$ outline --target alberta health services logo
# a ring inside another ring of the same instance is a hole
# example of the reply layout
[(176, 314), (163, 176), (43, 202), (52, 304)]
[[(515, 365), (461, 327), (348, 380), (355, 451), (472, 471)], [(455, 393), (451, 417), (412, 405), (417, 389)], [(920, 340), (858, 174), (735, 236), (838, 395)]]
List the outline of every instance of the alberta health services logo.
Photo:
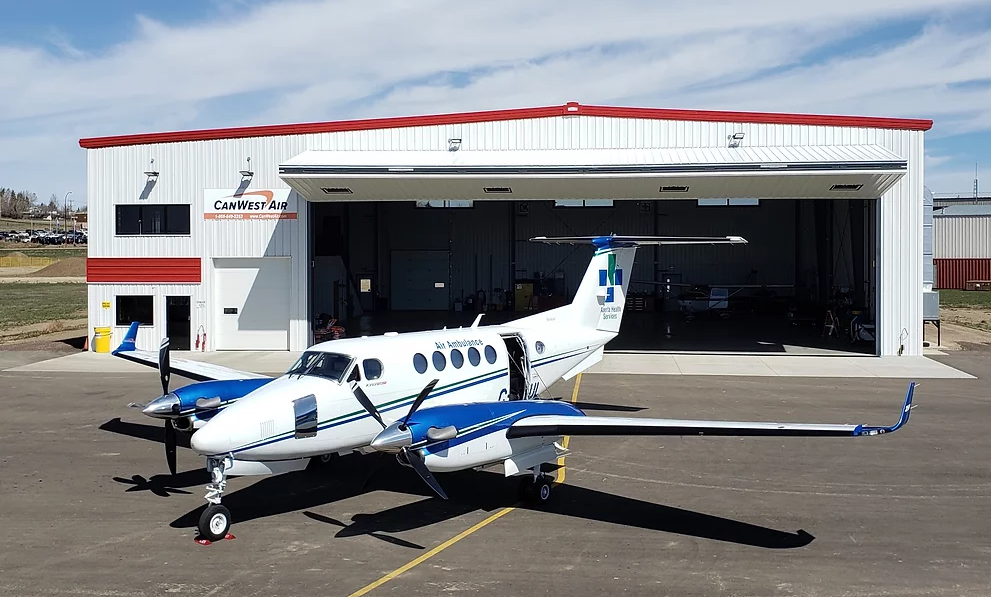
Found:
[(223, 220), (270, 220), (297, 219), (296, 197), (290, 189), (243, 191), (220, 189), (206, 189), (204, 200), (204, 219)]
[(613, 252), (608, 254), (607, 269), (599, 269), (599, 286), (605, 288), (605, 303), (611, 303), (615, 302), (615, 286), (622, 285), (623, 270), (616, 267), (616, 256)]

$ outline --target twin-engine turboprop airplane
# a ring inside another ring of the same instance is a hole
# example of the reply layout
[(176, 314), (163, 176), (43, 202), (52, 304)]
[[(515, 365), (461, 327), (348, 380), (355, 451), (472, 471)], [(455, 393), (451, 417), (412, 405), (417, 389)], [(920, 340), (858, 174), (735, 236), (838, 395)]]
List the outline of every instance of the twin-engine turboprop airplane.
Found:
[[(230, 526), (231, 514), (221, 503), (228, 475), (275, 474), (303, 469), (311, 457), (360, 449), (398, 451), (400, 462), (410, 466), (443, 496), (431, 473), (503, 462), (507, 475), (524, 474), (536, 500), (549, 497), (549, 482), (542, 466), (561, 455), (560, 439), (573, 430), (600, 433), (702, 433), (713, 429), (724, 435), (862, 435), (898, 429), (844, 426), (645, 419), (608, 419), (589, 417), (566, 403), (537, 399), (548, 387), (588, 369), (602, 358), (604, 345), (618, 335), (635, 253), (641, 245), (706, 244), (746, 244), (741, 237), (642, 237), (613, 235), (600, 237), (532, 238), (539, 243), (593, 244), (595, 251), (571, 304), (503, 324), (479, 327), (477, 319), (471, 327), (335, 340), (313, 346), (282, 376), (265, 382), (236, 400), (201, 403), (215, 409), (190, 436), (191, 448), (206, 459), (212, 482), (207, 487), (207, 505), (198, 522), (201, 535), (211, 541), (225, 536)], [(259, 379), (256, 375), (185, 360), (171, 369), (206, 380), (219, 373), (226, 379)], [(134, 360), (156, 366), (155, 354), (124, 350)], [(167, 393), (162, 399), (174, 409), (175, 400)], [(189, 401), (179, 396), (179, 414)], [(189, 391), (204, 398), (201, 387)]]

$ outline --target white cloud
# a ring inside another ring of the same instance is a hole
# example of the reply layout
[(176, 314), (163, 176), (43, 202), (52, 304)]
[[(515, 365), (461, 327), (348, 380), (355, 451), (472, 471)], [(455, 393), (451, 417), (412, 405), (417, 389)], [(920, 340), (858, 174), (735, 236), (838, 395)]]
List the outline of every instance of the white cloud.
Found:
[[(72, 185), (81, 195), (85, 180), (77, 174), (83, 155), (75, 145), (77, 137), (216, 125), (210, 114), (222, 113), (225, 125), (519, 107), (572, 101), (670, 107), (870, 114), (936, 118), (935, 136), (991, 128), (991, 86), (960, 86), (971, 81), (991, 78), (991, 31), (975, 31), (954, 25), (986, 2), (965, 0), (834, 0), (826, 3), (782, 0), (683, 2), (573, 0), (566, 5), (508, 0), (496, 3), (384, 0), (373, 5), (360, 0), (273, 3), (254, 6), (239, 0), (214, 0), (216, 18), (190, 26), (171, 26), (139, 16), (131, 39), (99, 52), (78, 53), (60, 31), (49, 40), (60, 48), (0, 46), (0, 148), (23, 148), (3, 159), (5, 176), (47, 195), (49, 185)], [(931, 25), (911, 40), (889, 40), (886, 47), (866, 55), (846, 50), (840, 58), (809, 60), (895, 19), (927, 18)], [(245, 108), (237, 96), (266, 97), (262, 107)]]

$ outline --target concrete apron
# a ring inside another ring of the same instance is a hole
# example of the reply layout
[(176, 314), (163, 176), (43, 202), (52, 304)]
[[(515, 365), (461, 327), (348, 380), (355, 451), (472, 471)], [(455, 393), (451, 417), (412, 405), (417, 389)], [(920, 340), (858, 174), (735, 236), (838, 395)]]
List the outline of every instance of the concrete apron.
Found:
[[(745, 376), (772, 377), (881, 378), (930, 379), (974, 379), (974, 376), (924, 356), (900, 357), (803, 355), (704, 354), (606, 353), (601, 362), (591, 368), (586, 374)], [(148, 367), (105, 354), (82, 352), (11, 368), (6, 372), (122, 373), (148, 371)], [(175, 352), (173, 356), (217, 364), (241, 370), (276, 375), (285, 372), (300, 355), (296, 351)]]

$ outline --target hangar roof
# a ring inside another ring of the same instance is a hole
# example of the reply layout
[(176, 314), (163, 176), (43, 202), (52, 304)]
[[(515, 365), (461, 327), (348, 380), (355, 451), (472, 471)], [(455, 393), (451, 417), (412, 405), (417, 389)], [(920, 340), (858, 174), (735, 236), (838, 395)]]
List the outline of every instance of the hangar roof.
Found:
[(824, 126), (926, 131), (932, 128), (933, 120), (830, 115), (667, 109), (583, 105), (575, 101), (563, 105), (514, 109), (328, 122), (179, 131), (87, 138), (79, 139), (80, 147), (91, 149), (147, 144), (322, 133), (484, 122), (580, 115), (587, 116), (665, 120)]

